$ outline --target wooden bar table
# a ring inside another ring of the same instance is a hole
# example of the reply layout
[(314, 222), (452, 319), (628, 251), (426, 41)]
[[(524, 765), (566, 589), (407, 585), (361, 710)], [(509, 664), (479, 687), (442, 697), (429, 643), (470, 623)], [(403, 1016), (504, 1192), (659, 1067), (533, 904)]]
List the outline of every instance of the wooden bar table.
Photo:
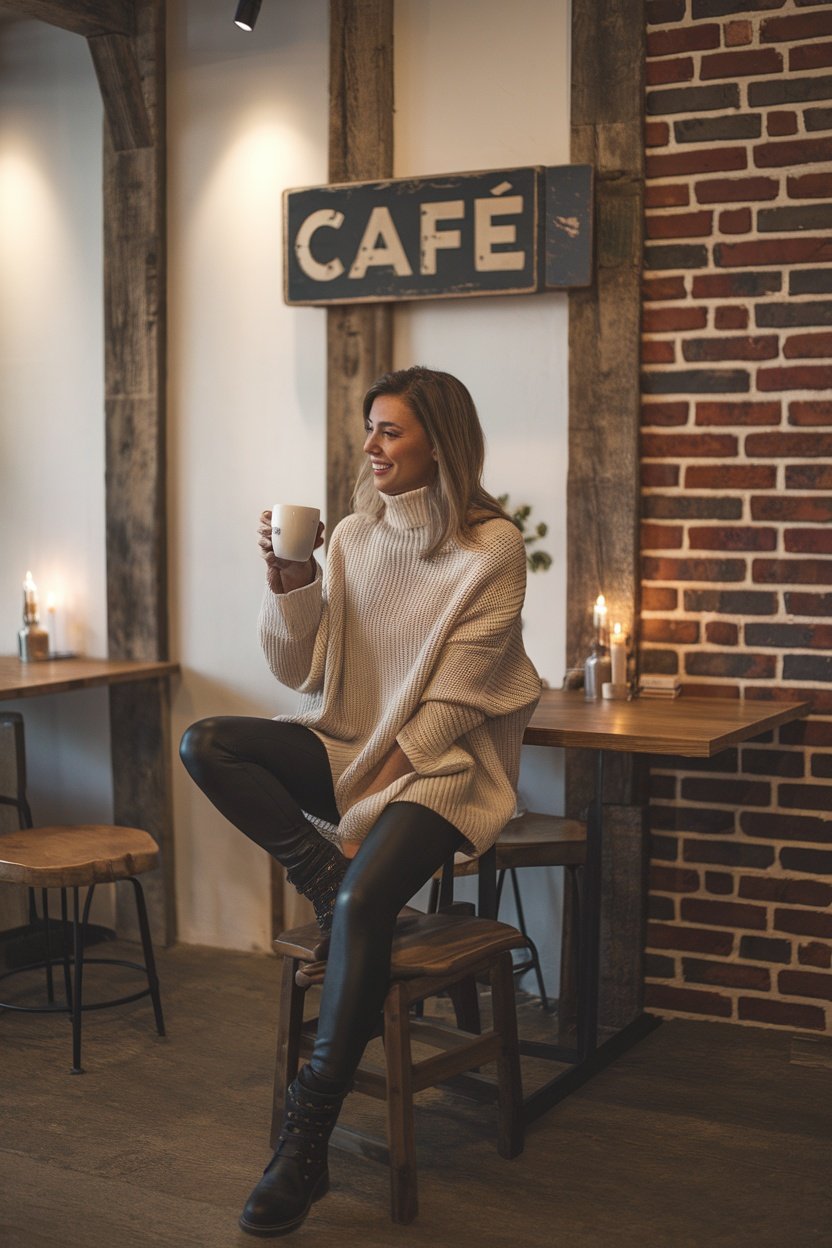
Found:
[[(113, 782), (113, 816), (115, 824), (145, 828), (161, 846), (163, 868), (157, 879), (155, 871), (147, 880), (146, 899), (155, 941), (169, 943), (175, 939), (169, 699), (169, 678), (180, 671), (178, 663), (165, 660), (147, 661), (75, 657), (23, 663), (17, 656), (0, 656), (0, 702), (99, 687), (109, 688), (111, 727), (111, 763)], [(132, 935), (132, 921), (118, 909), (118, 929)], [(129, 717), (121, 712), (120, 703), (128, 686), (131, 690)], [(114, 701), (118, 709), (114, 721)]]
[(15, 656), (0, 656), (0, 701), (15, 699), (170, 676), (179, 671), (179, 663), (165, 661), (143, 661), (96, 659), (77, 657), (36, 662), (23, 662)]
[(649, 699), (587, 701), (582, 691), (545, 690), (525, 733), (524, 744), (564, 748), (582, 748), (596, 751), (596, 780), (587, 820), (587, 851), (579, 928), (579, 968), (577, 1046), (575, 1050), (534, 1042), (521, 1042), (521, 1052), (567, 1063), (567, 1068), (526, 1098), (526, 1120), (532, 1121), (576, 1089), (658, 1025), (659, 1019), (644, 1012), (600, 1044), (598, 1037), (598, 995), (600, 976), (601, 875), (603, 844), (603, 792), (605, 759), (610, 752), (709, 758), (729, 747), (758, 736), (809, 713), (808, 702), (772, 702), (685, 697), (673, 699)]

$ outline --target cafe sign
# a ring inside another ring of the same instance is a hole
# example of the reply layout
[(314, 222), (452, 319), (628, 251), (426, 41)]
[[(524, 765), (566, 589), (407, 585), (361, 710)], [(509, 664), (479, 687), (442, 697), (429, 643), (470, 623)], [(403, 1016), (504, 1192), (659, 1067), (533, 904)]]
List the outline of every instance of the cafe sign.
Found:
[(592, 278), (592, 167), (587, 164), (551, 167), (530, 167), (419, 178), (332, 185), (284, 191), (284, 295), (288, 304), (307, 305), (531, 293), (590, 285)]

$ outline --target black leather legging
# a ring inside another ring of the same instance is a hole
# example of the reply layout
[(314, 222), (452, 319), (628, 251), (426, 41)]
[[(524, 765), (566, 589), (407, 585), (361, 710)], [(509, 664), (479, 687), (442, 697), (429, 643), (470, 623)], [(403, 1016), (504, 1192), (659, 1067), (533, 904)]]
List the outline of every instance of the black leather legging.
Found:
[[(361, 845), (344, 878), (336, 904), (316, 1041), (310, 1063), (316, 1074), (342, 1087), (349, 1085), (383, 1005), (389, 979), (390, 952), (396, 916), (409, 899), (462, 844), (464, 838), (452, 824), (434, 812), (415, 803), (395, 802), (386, 808)], [(249, 717), (223, 717), (199, 721), (186, 731), (180, 747), (181, 758), (194, 780), (227, 819), (284, 865), (306, 840), (320, 835), (304, 816), (304, 810), (336, 824), (338, 818), (328, 758), (321, 741), (303, 725)]]

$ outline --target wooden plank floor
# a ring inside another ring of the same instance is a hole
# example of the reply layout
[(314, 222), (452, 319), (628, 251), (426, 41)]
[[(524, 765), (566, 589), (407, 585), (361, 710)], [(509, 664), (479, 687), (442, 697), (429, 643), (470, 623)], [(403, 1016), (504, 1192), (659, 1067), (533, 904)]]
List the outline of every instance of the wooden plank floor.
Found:
[[(801, 1248), (832, 1243), (829, 1171), (831, 1071), (790, 1063), (790, 1034), (694, 1022), (670, 1021), (529, 1130), (523, 1157), (507, 1163), (496, 1154), (493, 1111), (436, 1091), (422, 1094), (417, 1112), (421, 1214), (410, 1228), (388, 1222), (386, 1170), (336, 1151), (332, 1156), (333, 1189), (290, 1242), (330, 1248), (428, 1248), (598, 1248)], [(266, 1160), (278, 965), (270, 958), (178, 946), (159, 957), (169, 1037), (157, 1039), (148, 1002), (85, 1016), (85, 1075), (70, 1076), (68, 1020), (6, 1013), (0, 1016), (0, 1244), (7, 1248), (226, 1248), (256, 1242), (236, 1228), (238, 1211)], [(344, 1116), (350, 1119), (377, 1117), (381, 1108), (353, 1095)], [(528, 1035), (545, 1021), (539, 1010), (523, 1007), (522, 1028)], [(536, 1070), (527, 1065), (524, 1076), (532, 1087)]]

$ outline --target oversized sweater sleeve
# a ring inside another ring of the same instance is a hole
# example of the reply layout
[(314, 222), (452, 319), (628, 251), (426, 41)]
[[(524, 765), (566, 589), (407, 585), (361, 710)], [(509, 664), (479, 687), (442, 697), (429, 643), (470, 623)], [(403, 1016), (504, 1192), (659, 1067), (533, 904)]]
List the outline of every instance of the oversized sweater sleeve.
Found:
[(454, 743), (488, 719), (503, 716), (535, 703), (540, 693), (539, 679), (523, 653), (520, 637), (520, 614), (525, 594), (526, 571), (524, 546), (520, 532), (506, 522), (489, 548), (482, 573), (445, 642), (424, 689), (415, 713), (397, 734), (397, 740), (417, 772), (424, 775), (441, 774), (457, 765), (448, 755)]
[(322, 571), (316, 560), (316, 577), (308, 586), (281, 595), (275, 594), (266, 588), (258, 622), (258, 631), (260, 642), (271, 671), (280, 682), (293, 689), (310, 692), (318, 688), (323, 680), (323, 658), (325, 654), (328, 620), (327, 606), (323, 592)]

